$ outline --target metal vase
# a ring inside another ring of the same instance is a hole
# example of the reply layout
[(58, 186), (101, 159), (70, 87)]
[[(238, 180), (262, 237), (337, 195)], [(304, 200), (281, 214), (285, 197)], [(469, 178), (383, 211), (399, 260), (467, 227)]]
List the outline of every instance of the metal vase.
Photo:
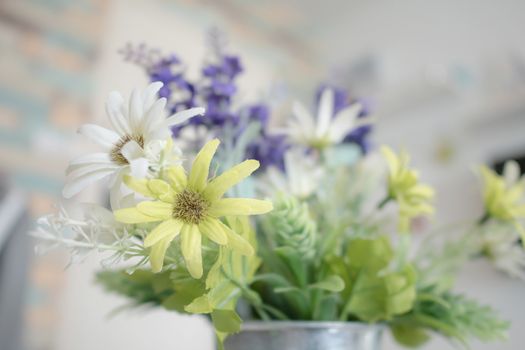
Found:
[(357, 322), (343, 322), (273, 321), (271, 322), (244, 322), (241, 332), (228, 337), (225, 343), (225, 350), (380, 350), (384, 325), (378, 324), (371, 325)]

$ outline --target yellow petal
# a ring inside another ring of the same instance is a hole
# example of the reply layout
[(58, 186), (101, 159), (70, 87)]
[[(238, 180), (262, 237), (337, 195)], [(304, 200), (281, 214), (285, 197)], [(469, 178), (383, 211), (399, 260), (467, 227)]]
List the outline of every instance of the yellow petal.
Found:
[(148, 185), (149, 190), (154, 194), (156, 198), (166, 202), (173, 203), (175, 199), (175, 193), (171, 187), (168, 183), (162, 180), (158, 179), (149, 180)]
[(152, 268), (152, 272), (157, 273), (161, 271), (162, 269), (166, 252), (170, 244), (175, 237), (175, 235), (170, 235), (157, 242), (156, 244), (152, 246), (149, 256), (150, 256), (150, 263)]
[(211, 201), (218, 199), (223, 196), (228, 189), (241, 181), (245, 178), (252, 174), (255, 170), (259, 168), (260, 163), (256, 160), (247, 160), (239, 164), (226, 171), (216, 178), (210, 182), (204, 191), (204, 196)]
[(164, 220), (171, 219), (172, 217), (173, 206), (171, 204), (160, 201), (147, 201), (137, 204), (137, 210), (143, 214), (148, 216), (157, 218), (157, 220)]
[(228, 244), (227, 242), (228, 247), (238, 252), (243, 255), (250, 256), (254, 254), (254, 249), (247, 240), (232, 230), (227, 226), (217, 219), (216, 221), (221, 227), (226, 234), (228, 238)]
[(250, 215), (257, 215), (266, 213), (272, 210), (274, 205), (269, 201), (262, 200), (243, 198), (225, 198), (214, 202), (209, 210), (209, 214), (216, 217), (227, 216)]
[(188, 180), (188, 187), (194, 191), (200, 192), (205, 188), (207, 181), (209, 173), (209, 169), (211, 161), (221, 141), (214, 139), (205, 144), (196, 157), (193, 163)]
[(203, 235), (204, 235), (214, 242), (220, 245), (224, 245), (227, 244), (228, 240), (227, 236), (222, 227), (218, 224), (218, 220), (214, 219), (207, 219), (199, 224), (199, 229)]
[(134, 191), (143, 195), (147, 197), (155, 197), (154, 193), (152, 193), (148, 187), (148, 181), (150, 180), (144, 179), (137, 179), (131, 176), (127, 175), (125, 175), (123, 179), (123, 181), (126, 185), (128, 187)]
[(381, 148), (381, 152), (386, 160), (391, 174), (396, 174), (399, 170), (400, 166), (398, 158), (394, 152), (387, 146), (382, 146)]
[(153, 229), (147, 236), (144, 241), (144, 247), (148, 247), (152, 246), (161, 240), (169, 236), (173, 236), (173, 238), (179, 234), (182, 227), (182, 222), (174, 219), (170, 219), (163, 222)]
[(166, 174), (167, 178), (171, 185), (175, 190), (176, 192), (180, 192), (184, 190), (186, 188), (187, 184), (187, 177), (185, 171), (183, 167), (179, 165), (180, 166), (173, 166), (169, 168), (166, 170)]
[(151, 222), (160, 221), (159, 218), (146, 215), (141, 212), (136, 208), (124, 208), (126, 209), (121, 209), (114, 212), (115, 218), (118, 221), (123, 223), (132, 224)]
[(186, 224), (182, 227), (181, 234), (181, 250), (185, 260), (187, 268), (190, 274), (193, 278), (198, 279), (202, 277), (203, 272), (201, 246), (201, 233), (200, 233), (197, 225)]

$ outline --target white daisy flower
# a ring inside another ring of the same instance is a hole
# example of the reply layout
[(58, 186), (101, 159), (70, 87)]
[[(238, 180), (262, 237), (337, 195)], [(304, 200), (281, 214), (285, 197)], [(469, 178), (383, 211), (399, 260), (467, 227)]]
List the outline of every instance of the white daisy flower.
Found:
[[(163, 84), (155, 81), (142, 91), (134, 89), (127, 104), (119, 92), (110, 93), (106, 105), (106, 110), (112, 129), (108, 129), (94, 124), (87, 124), (78, 129), (80, 133), (102, 146), (103, 151), (82, 156), (72, 161), (67, 170), (67, 182), (63, 190), (64, 197), (70, 198), (94, 182), (106, 178), (110, 178), (111, 190), (110, 194), (112, 205), (118, 202), (118, 198), (122, 176), (129, 173), (137, 177), (145, 177), (149, 162), (154, 157), (150, 154), (152, 149), (160, 149), (160, 147), (152, 147), (149, 143), (167, 140), (171, 135), (170, 127), (184, 122), (191, 117), (204, 113), (204, 108), (194, 108), (179, 112), (167, 118), (164, 111), (166, 103), (166, 98), (157, 99), (157, 94)], [(177, 154), (177, 150), (173, 151)]]
[(317, 114), (317, 118), (312, 115), (303, 104), (296, 101), (293, 106), (293, 118), (283, 132), (291, 139), (299, 144), (318, 149), (323, 149), (332, 145), (342, 142), (346, 135), (356, 128), (371, 123), (369, 118), (358, 118), (360, 112), (362, 108), (361, 104), (355, 103), (343, 109), (334, 115), (334, 91), (328, 88), (322, 91)]
[(521, 245), (517, 243), (519, 238), (515, 233), (512, 228), (507, 225), (503, 225), (495, 224), (490, 227), (488, 234), (482, 235), (481, 241), (480, 243), (482, 252), (497, 269), (514, 278), (525, 280), (525, 251)]
[(288, 149), (284, 155), (284, 161), (285, 173), (274, 167), (267, 168), (267, 181), (261, 185), (261, 190), (266, 193), (272, 194), (276, 191), (292, 195), (298, 198), (303, 199), (312, 195), (319, 186), (319, 182), (323, 176), (323, 169), (315, 161), (312, 157), (307, 155), (302, 149)]

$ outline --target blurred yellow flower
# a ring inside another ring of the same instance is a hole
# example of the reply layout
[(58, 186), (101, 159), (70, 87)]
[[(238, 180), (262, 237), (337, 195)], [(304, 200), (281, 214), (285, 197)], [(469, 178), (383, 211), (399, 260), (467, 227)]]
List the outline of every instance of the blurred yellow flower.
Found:
[(118, 210), (114, 213), (117, 220), (124, 223), (132, 224), (162, 221), (145, 237), (144, 246), (151, 247), (150, 258), (153, 272), (158, 272), (162, 269), (166, 251), (174, 239), (180, 234), (181, 251), (188, 270), (193, 278), (199, 278), (203, 275), (202, 256), (202, 235), (220, 245), (225, 245), (245, 255), (252, 255), (254, 250), (250, 243), (222, 222), (219, 218), (225, 216), (242, 216), (262, 214), (272, 210), (272, 202), (260, 200), (241, 198), (222, 198), (227, 190), (248, 176), (260, 166), (257, 160), (247, 160), (237, 165), (213, 179), (208, 181), (210, 163), (220, 142), (216, 139), (207, 143), (196, 156), (188, 177), (182, 166), (172, 166), (165, 171), (166, 181), (159, 179), (135, 179), (131, 177), (125, 177), (126, 184), (135, 191), (156, 200), (140, 202), (136, 207)]
[(388, 195), (384, 203), (391, 199), (395, 200), (399, 206), (399, 230), (406, 233), (409, 229), (411, 219), (424, 214), (431, 214), (435, 211), (429, 202), (434, 197), (434, 190), (429, 186), (418, 183), (418, 172), (408, 167), (409, 161), (409, 157), (407, 153), (402, 151), (398, 156), (388, 146), (382, 146), (381, 151), (387, 162), (389, 168), (388, 185)]
[(514, 223), (517, 229), (524, 238), (525, 231), (518, 220), (525, 218), (525, 178), (520, 176), (520, 169), (518, 164), (514, 161), (507, 161), (504, 167), (503, 176), (500, 176), (492, 170), (485, 166), (481, 166), (481, 174), (483, 181), (483, 197), (486, 215), (486, 218), (491, 218)]

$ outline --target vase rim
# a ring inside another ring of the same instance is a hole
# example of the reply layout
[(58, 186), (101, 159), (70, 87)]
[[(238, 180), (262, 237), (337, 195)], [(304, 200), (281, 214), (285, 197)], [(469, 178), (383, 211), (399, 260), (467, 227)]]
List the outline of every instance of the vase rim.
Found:
[(292, 321), (294, 320), (286, 321), (275, 320), (269, 321), (249, 320), (251, 321), (246, 321), (242, 324), (241, 329), (247, 331), (260, 331), (277, 330), (304, 329), (354, 329), (352, 330), (361, 329), (373, 329), (382, 330), (387, 326), (383, 323), (367, 323), (355, 321)]

